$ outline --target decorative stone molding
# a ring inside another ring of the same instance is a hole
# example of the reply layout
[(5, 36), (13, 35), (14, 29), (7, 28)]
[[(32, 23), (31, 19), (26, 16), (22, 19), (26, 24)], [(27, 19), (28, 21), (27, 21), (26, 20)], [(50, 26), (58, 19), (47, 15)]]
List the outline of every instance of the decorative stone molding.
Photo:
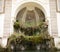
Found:
[(0, 14), (4, 13), (5, 11), (5, 0), (0, 0)]
[(56, 8), (57, 12), (59, 12), (60, 14), (60, 0), (56, 0)]

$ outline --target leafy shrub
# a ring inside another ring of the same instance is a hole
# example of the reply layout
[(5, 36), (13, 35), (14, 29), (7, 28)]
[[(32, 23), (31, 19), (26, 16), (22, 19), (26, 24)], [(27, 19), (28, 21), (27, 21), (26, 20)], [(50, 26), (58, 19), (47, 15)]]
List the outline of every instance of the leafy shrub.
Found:
[(6, 48), (3, 48), (0, 44), (0, 52), (7, 52)]
[(14, 29), (17, 30), (20, 28), (20, 25), (18, 21), (17, 20), (14, 24)]
[[(46, 37), (43, 36), (45, 35), (38, 35), (34, 36), (33, 34), (33, 36), (21, 35), (16, 34), (12, 35), (10, 38), (9, 36), (8, 47), (11, 47), (11, 45), (16, 46), (20, 45), (27, 46), (27, 49), (29, 47), (33, 47), (45, 41), (48, 41), (46, 39), (50, 40), (52, 38), (50, 36)], [(31, 45), (30, 46), (30, 44), (31, 44)]]

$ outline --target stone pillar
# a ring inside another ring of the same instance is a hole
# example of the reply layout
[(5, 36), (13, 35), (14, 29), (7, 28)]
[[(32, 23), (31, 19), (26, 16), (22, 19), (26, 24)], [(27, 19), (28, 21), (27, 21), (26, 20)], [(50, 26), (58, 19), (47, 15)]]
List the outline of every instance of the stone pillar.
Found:
[(60, 36), (59, 38), (58, 34), (57, 21), (57, 16), (56, 12), (57, 14), (56, 9), (56, 0), (50, 0), (50, 13), (51, 25), (51, 32), (54, 39), (55, 47), (59, 49), (60, 49)]
[(10, 26), (11, 18), (11, 14), (12, 4), (12, 0), (5, 0), (5, 12), (4, 25), (4, 37), (7, 36), (9, 36), (10, 32)]
[(53, 37), (58, 36), (58, 31), (57, 24), (57, 20), (56, 7), (56, 0), (49, 0), (50, 4), (49, 2), (50, 6), (50, 14), (51, 26), (51, 33)]
[[(2, 42), (3, 46), (6, 46), (7, 39), (10, 34), (10, 28), (11, 18), (11, 14), (12, 4), (12, 0), (5, 0), (5, 11), (4, 24), (4, 29), (3, 36), (2, 40), (3, 38)], [(4, 42), (5, 39), (5, 44)]]

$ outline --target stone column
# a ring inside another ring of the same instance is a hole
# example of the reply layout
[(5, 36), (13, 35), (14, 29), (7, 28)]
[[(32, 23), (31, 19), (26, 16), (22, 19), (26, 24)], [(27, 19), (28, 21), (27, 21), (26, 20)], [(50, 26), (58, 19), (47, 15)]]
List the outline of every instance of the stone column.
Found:
[(11, 14), (12, 4), (12, 0), (5, 0), (5, 12), (4, 23), (4, 27), (3, 38), (2, 37), (3, 41), (2, 39), (2, 45), (5, 47), (7, 43), (7, 38), (9, 37), (10, 33), (10, 28), (11, 18)]
[(58, 35), (58, 31), (57, 24), (57, 20), (56, 7), (56, 0), (49, 0), (50, 4), (49, 2), (50, 6), (50, 13), (51, 25), (51, 33), (53, 37)]
[(11, 18), (11, 14), (12, 4), (12, 0), (5, 0), (5, 12), (4, 25), (4, 36), (9, 36), (10, 32), (10, 26)]

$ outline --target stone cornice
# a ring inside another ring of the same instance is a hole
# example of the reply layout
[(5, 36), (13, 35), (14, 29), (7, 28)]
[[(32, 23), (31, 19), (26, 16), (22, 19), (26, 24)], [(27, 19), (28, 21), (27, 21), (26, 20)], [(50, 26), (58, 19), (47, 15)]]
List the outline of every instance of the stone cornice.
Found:
[(5, 11), (5, 0), (2, 1), (4, 1), (3, 4), (3, 10), (4, 11), (0, 12), (0, 14), (3, 14)]

